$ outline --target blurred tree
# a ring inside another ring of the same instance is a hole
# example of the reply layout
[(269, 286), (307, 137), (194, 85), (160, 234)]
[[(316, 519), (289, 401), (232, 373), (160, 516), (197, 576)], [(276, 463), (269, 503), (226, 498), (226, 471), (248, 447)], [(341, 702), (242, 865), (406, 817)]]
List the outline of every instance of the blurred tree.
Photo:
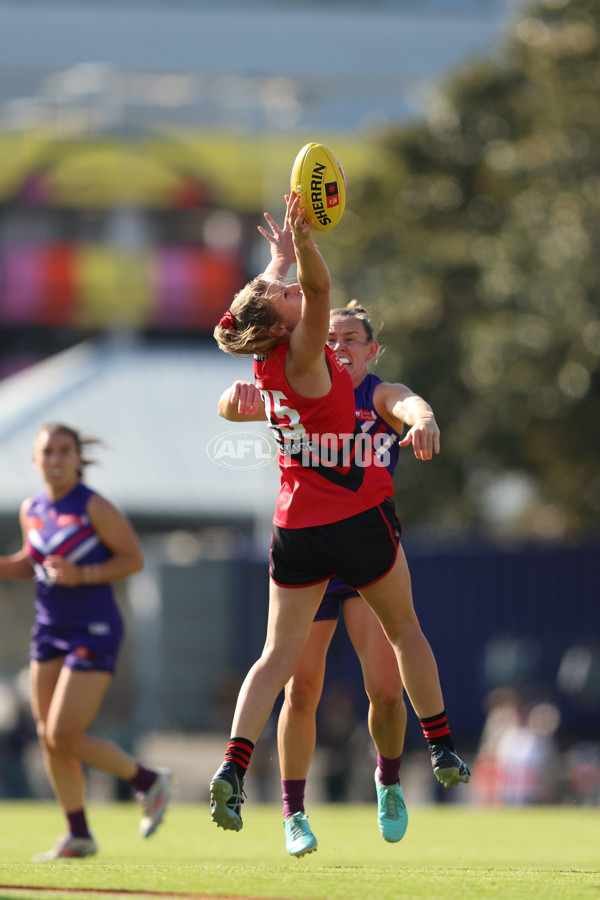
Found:
[(405, 455), (398, 474), (399, 510), (414, 532), (417, 525), (447, 533), (551, 539), (578, 538), (597, 527), (600, 511), (600, 96), (600, 0), (545, 0), (526, 7), (496, 58), (470, 64), (431, 98), (425, 121), (376, 137), (372, 175), (350, 185), (350, 209), (332, 238), (328, 255), (340, 292), (335, 303), (358, 296), (383, 323), (381, 338), (387, 349), (377, 370), (383, 377), (407, 383), (432, 403), (442, 431), (442, 453), (435, 462), (423, 465)]

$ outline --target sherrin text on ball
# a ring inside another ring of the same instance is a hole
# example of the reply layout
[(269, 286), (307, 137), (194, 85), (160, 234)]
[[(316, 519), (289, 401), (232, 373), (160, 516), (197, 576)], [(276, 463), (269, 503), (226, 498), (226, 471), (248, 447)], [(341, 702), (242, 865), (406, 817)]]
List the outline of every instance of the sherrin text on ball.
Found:
[(333, 151), (322, 143), (312, 142), (305, 145), (297, 155), (292, 168), (290, 187), (300, 197), (301, 207), (305, 210), (307, 219), (314, 221), (314, 229), (318, 231), (328, 231), (337, 225), (341, 219), (346, 205), (346, 183), (342, 166)]

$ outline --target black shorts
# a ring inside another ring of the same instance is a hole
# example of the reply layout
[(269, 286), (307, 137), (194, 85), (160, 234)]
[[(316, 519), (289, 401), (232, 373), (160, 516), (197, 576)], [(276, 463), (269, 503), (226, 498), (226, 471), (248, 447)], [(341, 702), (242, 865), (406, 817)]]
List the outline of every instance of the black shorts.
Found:
[(330, 524), (294, 529), (274, 526), (270, 554), (270, 577), (276, 584), (285, 587), (299, 587), (320, 583), (336, 575), (349, 587), (357, 589), (368, 586), (383, 577), (394, 565), (401, 533), (401, 525), (396, 515), (393, 501), (388, 498), (380, 504), (362, 513)]

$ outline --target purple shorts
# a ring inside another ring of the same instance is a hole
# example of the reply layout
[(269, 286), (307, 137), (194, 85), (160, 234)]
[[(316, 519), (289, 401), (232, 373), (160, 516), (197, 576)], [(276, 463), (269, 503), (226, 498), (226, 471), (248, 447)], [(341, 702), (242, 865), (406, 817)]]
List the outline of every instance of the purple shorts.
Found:
[(29, 658), (38, 662), (45, 662), (64, 656), (64, 666), (77, 671), (103, 671), (114, 673), (119, 649), (123, 636), (122, 621), (113, 619), (109, 621), (86, 623), (74, 625), (49, 625), (36, 622), (31, 632), (32, 640), (30, 645)]
[(342, 610), (343, 602), (350, 597), (360, 596), (359, 592), (355, 589), (348, 586), (336, 576), (331, 579), (315, 616), (314, 621), (334, 620), (339, 620)]

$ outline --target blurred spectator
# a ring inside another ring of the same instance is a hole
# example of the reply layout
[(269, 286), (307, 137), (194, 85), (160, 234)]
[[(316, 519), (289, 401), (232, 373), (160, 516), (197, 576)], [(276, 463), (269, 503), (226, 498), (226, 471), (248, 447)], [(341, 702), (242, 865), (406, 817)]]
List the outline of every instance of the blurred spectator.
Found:
[(349, 761), (348, 746), (352, 739), (357, 725), (357, 718), (353, 695), (344, 684), (336, 683), (325, 690), (320, 703), (318, 733), (319, 744), (323, 751), (324, 767), (324, 785), (328, 802), (342, 802), (347, 801), (351, 776), (351, 768)]
[(506, 804), (535, 804), (555, 802), (558, 794), (559, 759), (556, 745), (555, 736), (560, 720), (559, 709), (553, 703), (539, 703), (531, 707), (525, 707), (520, 710), (519, 722), (507, 730), (500, 740), (497, 751), (497, 757), (501, 771), (500, 800)]
[(36, 733), (26, 698), (20, 690), (19, 677), (13, 681), (0, 681), (0, 797), (18, 799), (31, 797), (32, 793), (27, 774), (24, 757), (26, 746), (37, 739)]
[(574, 800), (583, 804), (593, 806), (600, 805), (600, 744), (590, 741), (580, 741), (571, 748), (566, 755), (566, 764), (568, 775), (568, 784)]
[(519, 723), (519, 702), (517, 693), (509, 688), (497, 688), (488, 694), (485, 704), (487, 714), (473, 770), (472, 783), (476, 793), (478, 803), (484, 805), (495, 805), (501, 802), (503, 776), (498, 755), (498, 748), (505, 735)]
[(501, 804), (512, 805), (549, 803), (557, 801), (559, 792), (559, 757), (555, 738), (560, 720), (559, 709), (553, 703), (520, 704), (517, 693), (508, 689), (497, 689), (488, 696), (488, 714), (474, 768), (474, 783), (479, 803), (489, 805)]

